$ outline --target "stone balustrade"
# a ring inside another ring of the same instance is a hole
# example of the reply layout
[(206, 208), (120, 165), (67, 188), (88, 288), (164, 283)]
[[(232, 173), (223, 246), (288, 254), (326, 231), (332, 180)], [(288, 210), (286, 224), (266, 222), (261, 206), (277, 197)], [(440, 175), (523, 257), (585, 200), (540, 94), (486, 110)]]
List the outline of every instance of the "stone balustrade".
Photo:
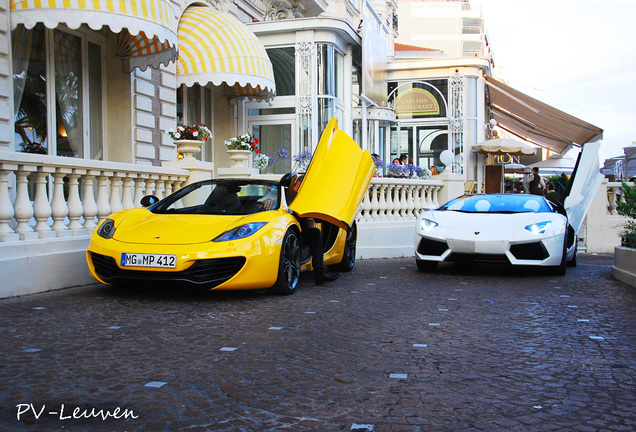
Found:
[[(622, 182), (608, 182), (604, 184), (607, 197), (608, 201), (607, 209), (607, 213), (611, 215), (617, 215), (618, 202), (625, 202), (624, 197), (621, 192), (622, 186)], [(627, 183), (631, 186), (634, 186), (634, 183)]]
[(90, 234), (101, 220), (113, 212), (138, 206), (143, 195), (153, 194), (161, 198), (185, 184), (189, 177), (189, 170), (89, 160), (9, 152), (0, 152), (0, 242), (45, 239)]
[(389, 178), (373, 178), (369, 188), (369, 192), (365, 197), (357, 217), (358, 222), (414, 221), (423, 209), (439, 207), (438, 193), (444, 185), (443, 181), (435, 180), (420, 180)]
[[(176, 167), (158, 167), (0, 151), (0, 243), (85, 235), (91, 233), (100, 221), (113, 212), (138, 206), (143, 195), (153, 194), (161, 198), (191, 181), (193, 177), (190, 170)], [(443, 178), (435, 176), (430, 180), (420, 180), (389, 178), (374, 178), (356, 216), (358, 223), (399, 223), (414, 221), (423, 209), (436, 207), (448, 198), (448, 186)], [(590, 210), (586, 223), (587, 234), (592, 234), (597, 226), (601, 227), (607, 240), (607, 228), (616, 236), (620, 228), (618, 224), (623, 218), (617, 214), (617, 202), (622, 201), (621, 183), (604, 181)], [(590, 251), (606, 251), (611, 245), (596, 245), (597, 240), (589, 235), (584, 238)], [(278, 179), (281, 175), (254, 175), (258, 178)]]

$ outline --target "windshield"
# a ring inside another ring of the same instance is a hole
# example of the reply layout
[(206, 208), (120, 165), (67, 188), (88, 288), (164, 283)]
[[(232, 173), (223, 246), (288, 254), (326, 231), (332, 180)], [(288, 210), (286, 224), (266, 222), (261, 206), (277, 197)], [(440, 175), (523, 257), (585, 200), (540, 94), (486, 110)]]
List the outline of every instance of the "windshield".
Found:
[(442, 206), (437, 210), (446, 210), (473, 213), (537, 213), (552, 212), (553, 209), (542, 196), (525, 194), (493, 194), (491, 195), (475, 195), (463, 196), (452, 200)]
[(153, 206), (149, 208), (153, 213), (164, 214), (168, 213), (187, 214), (230, 215), (243, 215), (261, 212), (265, 210), (265, 200), (271, 200), (271, 205), (267, 206), (268, 209), (276, 209), (280, 206), (279, 183), (263, 181), (219, 180), (217, 181), (208, 181), (191, 184), (165, 198)]

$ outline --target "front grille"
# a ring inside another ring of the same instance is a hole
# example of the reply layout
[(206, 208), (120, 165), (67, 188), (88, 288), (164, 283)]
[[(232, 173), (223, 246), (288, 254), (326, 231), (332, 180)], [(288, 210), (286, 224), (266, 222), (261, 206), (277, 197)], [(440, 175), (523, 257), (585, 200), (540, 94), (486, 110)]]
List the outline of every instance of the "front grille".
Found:
[(437, 256), (441, 256), (448, 248), (448, 244), (444, 241), (439, 241), (426, 238), (422, 238), (418, 245), (417, 252), (422, 255)]
[(111, 257), (91, 252), (90, 255), (97, 274), (100, 278), (106, 282), (116, 284), (116, 283), (134, 280), (144, 280), (182, 282), (199, 285), (204, 284), (210, 288), (217, 286), (228, 280), (240, 271), (246, 260), (244, 257), (234, 257), (199, 260), (194, 263), (190, 268), (180, 272), (170, 272), (139, 270), (122, 269), (118, 267), (115, 260)]
[(542, 261), (549, 257), (549, 254), (542, 242), (535, 242), (533, 243), (514, 244), (510, 247), (510, 251), (515, 258), (519, 260), (537, 260)]
[(456, 253), (452, 253), (448, 256), (447, 261), (464, 263), (469, 262), (495, 263), (506, 264), (511, 264), (506, 255), (496, 254), (476, 254)]

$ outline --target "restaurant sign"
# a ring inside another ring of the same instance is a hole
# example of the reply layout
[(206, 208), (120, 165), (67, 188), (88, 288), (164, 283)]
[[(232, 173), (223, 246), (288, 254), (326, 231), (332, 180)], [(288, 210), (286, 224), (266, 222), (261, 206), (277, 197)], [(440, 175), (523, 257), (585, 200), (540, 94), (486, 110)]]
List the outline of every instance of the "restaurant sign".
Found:
[(399, 94), (396, 101), (396, 113), (398, 117), (401, 115), (439, 115), (440, 111), (439, 105), (435, 97), (427, 90), (419, 88), (413, 88)]

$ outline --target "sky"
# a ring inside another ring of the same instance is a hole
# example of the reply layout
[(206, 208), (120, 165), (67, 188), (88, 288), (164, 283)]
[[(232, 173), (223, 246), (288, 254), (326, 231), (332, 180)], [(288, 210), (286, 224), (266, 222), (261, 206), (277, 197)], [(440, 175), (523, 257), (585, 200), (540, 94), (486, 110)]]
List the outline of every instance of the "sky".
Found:
[(480, 5), (496, 69), (511, 87), (603, 129), (604, 133), (600, 153), (601, 161), (611, 157), (623, 155), (623, 147), (631, 146), (636, 139), (636, 0), (471, 0), (476, 6)]

